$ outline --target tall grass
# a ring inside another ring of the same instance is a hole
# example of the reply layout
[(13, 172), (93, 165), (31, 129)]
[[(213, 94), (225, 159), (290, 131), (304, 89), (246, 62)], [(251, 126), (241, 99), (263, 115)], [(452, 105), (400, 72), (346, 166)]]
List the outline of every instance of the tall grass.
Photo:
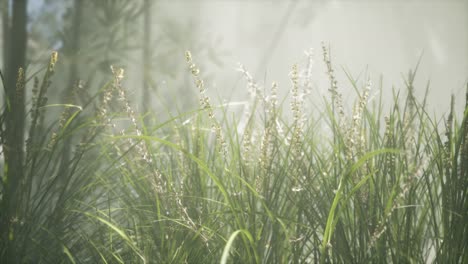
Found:
[[(58, 104), (48, 101), (47, 92), (53, 80), (58, 54), (54, 51), (40, 81), (40, 75), (33, 76), (31, 103), (30, 108), (25, 119), (28, 131), (25, 150), (16, 149), (24, 152), (23, 175), (14, 175), (13, 179), (8, 178), (8, 161), (3, 162), (3, 171), (0, 192), (1, 220), (0, 263), (55, 263), (60, 260), (72, 259), (79, 257), (84, 260), (93, 251), (92, 244), (82, 242), (90, 237), (101, 234), (100, 229), (92, 225), (83, 213), (91, 204), (98, 203), (103, 190), (96, 178), (97, 171), (106, 168), (100, 157), (104, 155), (97, 147), (108, 118), (106, 111), (105, 99), (99, 99), (99, 94), (91, 96), (75, 87), (70, 97), (75, 101), (68, 104)], [(21, 68), (19, 71), (17, 89), (26, 89), (26, 79)], [(7, 140), (2, 136), (3, 149), (9, 146)], [(110, 81), (100, 92), (109, 90), (111, 86)], [(2, 122), (2, 133), (5, 126)], [(64, 156), (64, 152), (72, 154)]]
[[(393, 104), (388, 110), (384, 109), (382, 98), (374, 98), (373, 107), (368, 104), (371, 94), (383, 87), (375, 87), (370, 79), (357, 80), (345, 72), (349, 82), (356, 92), (356, 101), (351, 111), (346, 110), (328, 49), (323, 46), (323, 56), (330, 82), (329, 95), (319, 113), (307, 111), (307, 95), (311, 87), (311, 53), (305, 66), (293, 65), (291, 73), (290, 97), (279, 101), (275, 82), (270, 88), (262, 88), (245, 68), (241, 66), (251, 97), (241, 118), (230, 116), (229, 104), (219, 106), (210, 101), (203, 80), (203, 74), (188, 51), (186, 55), (189, 72), (199, 93), (200, 109), (176, 115), (149, 128), (133, 109), (122, 83), (124, 70), (113, 68), (113, 79), (88, 101), (69, 105), (59, 105), (67, 110), (55, 125), (42, 129), (38, 118), (47, 105), (36, 98), (33, 105), (30, 140), (28, 144), (26, 169), (31, 172), (17, 195), (21, 201), (18, 211), (2, 211), (2, 217), (9, 219), (8, 240), (2, 240), (2, 258), (13, 262), (140, 263), (318, 263), (468, 263), (468, 209), (467, 193), (468, 169), (468, 92), (465, 112), (457, 115), (452, 104), (444, 129), (426, 111), (425, 98), (420, 102), (414, 95), (414, 73), (407, 75), (405, 91), (394, 93)], [(60, 164), (60, 141), (72, 134), (83, 137), (68, 164)], [(69, 167), (67, 175), (60, 175), (60, 166)], [(10, 197), (2, 187), (2, 203)], [(50, 72), (50, 65), (43, 82), (48, 84)]]

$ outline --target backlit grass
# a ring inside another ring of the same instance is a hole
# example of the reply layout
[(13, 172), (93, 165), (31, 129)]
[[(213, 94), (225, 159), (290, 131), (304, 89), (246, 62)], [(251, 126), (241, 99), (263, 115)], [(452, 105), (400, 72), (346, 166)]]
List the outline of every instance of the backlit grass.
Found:
[[(330, 82), (329, 93), (320, 112), (310, 112), (306, 95), (311, 88), (310, 64), (292, 66), (289, 98), (278, 98), (276, 82), (265, 89), (241, 66), (251, 96), (242, 116), (232, 115), (227, 105), (213, 103), (207, 94), (202, 74), (190, 52), (186, 53), (188, 73), (194, 80), (193, 89), (199, 90), (200, 108), (163, 120), (153, 117), (157, 124), (149, 126), (134, 109), (122, 84), (125, 75), (122, 69), (112, 68), (113, 75), (97, 94), (84, 96), (72, 104), (47, 104), (44, 100), (56, 59), (54, 55), (41, 83), (38, 79), (33, 85), (37, 90), (31, 108), (24, 174), (17, 189), (8, 188), (9, 179), (3, 178), (1, 191), (2, 217), (9, 224), (2, 227), (1, 259), (9, 262), (72, 263), (404, 263), (468, 263), (468, 93), (465, 113), (454, 113), (453, 105), (442, 126), (426, 112), (425, 99), (414, 98), (414, 73), (410, 73), (403, 88), (395, 92), (391, 107), (383, 108), (382, 98), (372, 98), (374, 104), (369, 104), (370, 95), (379, 90), (370, 79), (356, 80), (347, 74), (349, 83), (356, 91), (355, 105), (351, 111), (346, 110), (328, 50), (324, 47), (323, 56)], [(51, 106), (65, 109), (57, 122), (46, 124), (44, 117)], [(7, 206), (14, 199), (15, 207)]]

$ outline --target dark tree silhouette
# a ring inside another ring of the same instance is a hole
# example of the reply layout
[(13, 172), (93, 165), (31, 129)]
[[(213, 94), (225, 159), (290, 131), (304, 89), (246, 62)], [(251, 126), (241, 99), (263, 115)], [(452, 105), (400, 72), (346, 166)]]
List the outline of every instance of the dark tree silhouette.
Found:
[[(24, 83), (27, 40), (27, 0), (16, 0), (11, 3), (12, 8), (11, 23), (11, 27), (9, 24), (9, 18), (4, 18), (4, 30), (4, 39), (7, 44), (4, 48), (5, 60), (5, 77), (4, 81), (5, 99), (5, 107), (2, 118), (2, 140), (5, 162), (6, 175), (4, 175), (3, 197), (1, 206), (0, 225), (0, 229), (2, 245), (4, 241), (15, 239), (8, 235), (13, 220), (8, 216), (14, 216), (17, 209), (18, 197), (15, 193), (17, 192), (23, 175), (23, 160), (25, 105), (25, 98)], [(13, 246), (14, 243), (5, 243), (10, 246), (3, 247), (0, 262), (5, 263), (15, 262), (17, 255)], [(8, 10), (3, 13), (8, 15)]]

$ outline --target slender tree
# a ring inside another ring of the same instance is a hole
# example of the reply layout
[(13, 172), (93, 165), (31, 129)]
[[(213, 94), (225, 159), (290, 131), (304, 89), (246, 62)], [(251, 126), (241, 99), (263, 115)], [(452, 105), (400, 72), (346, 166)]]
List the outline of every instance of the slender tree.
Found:
[[(79, 0), (74, 0), (73, 9), (73, 21), (71, 27), (72, 36), (69, 44), (64, 51), (69, 57), (70, 59), (68, 82), (68, 88), (64, 92), (64, 96), (63, 101), (69, 104), (74, 104), (74, 88), (78, 85), (79, 79), (79, 71), (78, 62), (80, 46), (81, 36), (81, 26), (83, 5), (83, 1)], [(65, 139), (64, 145), (62, 151), (62, 159), (60, 167), (60, 173), (63, 177), (67, 177), (68, 173), (68, 169), (72, 147), (72, 136), (70, 136)], [(68, 119), (70, 108), (66, 108), (64, 113)]]
[(2, 14), (2, 28), (3, 36), (2, 34), (3, 54), (3, 69), (5, 69), (7, 64), (8, 64), (8, 44), (10, 25), (10, 16), (8, 8), (8, 0), (4, 0), (1, 2)]
[[(17, 210), (18, 196), (16, 195), (23, 175), (23, 160), (25, 105), (24, 86), (25, 67), (27, 40), (27, 0), (16, 0), (11, 3), (12, 9), (11, 26), (4, 25), (4, 34), (9, 37), (3, 37), (7, 44), (4, 53), (6, 56), (4, 88), (5, 92), (5, 107), (2, 118), (3, 122), (2, 127), (2, 139), (5, 162), (5, 174), (3, 180), (3, 184), (4, 182), (1, 208), (0, 223), (1, 238), (3, 242), (14, 239), (10, 231), (11, 225), (17, 214)], [(15, 262), (16, 256), (14, 247), (14, 243), (4, 243), (9, 246), (3, 245), (4, 250), (1, 255), (2, 260), (0, 262), (5, 263)]]
[(143, 40), (142, 65), (142, 71), (143, 75), (142, 82), (142, 87), (143, 91), (142, 96), (142, 103), (143, 111), (145, 112), (149, 111), (149, 89), (150, 89), (148, 77), (150, 70), (151, 56), (150, 52), (151, 30), (151, 5), (150, 0), (144, 0), (143, 6), (144, 10), (144, 28), (143, 37), (142, 42)]

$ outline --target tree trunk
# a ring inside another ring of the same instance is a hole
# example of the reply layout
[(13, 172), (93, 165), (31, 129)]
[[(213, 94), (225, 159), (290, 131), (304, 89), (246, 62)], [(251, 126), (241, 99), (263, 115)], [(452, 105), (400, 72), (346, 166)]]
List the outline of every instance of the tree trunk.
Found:
[(143, 113), (147, 113), (150, 109), (149, 102), (150, 102), (149, 97), (150, 96), (149, 89), (150, 89), (149, 84), (149, 77), (151, 58), (150, 46), (151, 36), (151, 5), (150, 0), (144, 0), (143, 9), (144, 7), (144, 21), (143, 38), (142, 67), (142, 71), (143, 75), (142, 82), (142, 101)]
[(13, 226), (14, 220), (21, 216), (18, 215), (19, 210), (18, 205), (19, 198), (18, 191), (21, 180), (23, 176), (23, 160), (25, 105), (24, 86), (24, 80), (17, 81), (20, 67), (23, 71), (23, 79), (25, 75), (25, 65), (27, 41), (27, 0), (14, 0), (12, 3), (12, 16), (11, 27), (5, 33), (9, 36), (4, 38), (7, 42), (7, 46), (8, 50), (4, 53), (8, 55), (6, 59), (5, 92), (5, 109), (3, 114), (5, 130), (2, 139), (5, 162), (6, 175), (4, 175), (4, 186), (1, 209), (0, 221), (0, 227), (2, 243), (8, 244), (2, 253), (2, 259), (7, 261), (4, 263), (16, 262), (20, 256), (15, 255), (14, 241), (15, 237)]
[(2, 0), (2, 4), (1, 2), (2, 8), (2, 29), (3, 37), (2, 35), (3, 51), (3, 69), (7, 68), (8, 62), (8, 53), (9, 55), (8, 45), (10, 25), (10, 16), (8, 8), (8, 0)]
[[(68, 87), (65, 91), (63, 98), (64, 103), (71, 104), (75, 104), (74, 95), (74, 88), (78, 85), (79, 77), (78, 60), (79, 56), (78, 55), (80, 48), (82, 12), (83, 0), (75, 0), (74, 2), (73, 11), (74, 9), (72, 28), (72, 40), (68, 48), (69, 54), (67, 54), (71, 59), (70, 61)], [(67, 177), (69, 173), (69, 166), (72, 147), (72, 137), (70, 134), (64, 141), (62, 152), (62, 156), (60, 168), (58, 173), (63, 177)], [(70, 116), (72, 110), (73, 109), (69, 108), (64, 109), (65, 117), (68, 119)]]

